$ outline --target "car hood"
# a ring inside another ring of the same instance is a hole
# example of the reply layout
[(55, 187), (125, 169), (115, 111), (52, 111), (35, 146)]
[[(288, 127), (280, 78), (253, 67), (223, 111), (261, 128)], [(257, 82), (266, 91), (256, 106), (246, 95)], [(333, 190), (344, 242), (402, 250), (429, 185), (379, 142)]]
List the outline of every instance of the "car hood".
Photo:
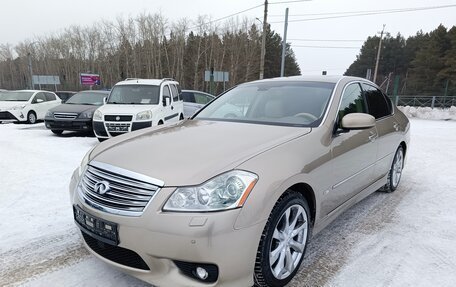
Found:
[(94, 111), (100, 106), (92, 105), (88, 105), (70, 104), (62, 104), (58, 106), (49, 110), (49, 111), (53, 112), (64, 113), (80, 113), (90, 111)]
[(161, 126), (141, 130), (111, 139), (98, 145), (91, 153), (90, 160), (106, 163), (164, 181), (166, 186), (178, 186), (199, 184), (219, 174), (237, 167), (241, 163), (267, 150), (291, 140), (309, 133), (312, 129), (300, 127), (290, 127), (267, 125), (226, 122), (188, 120), (177, 124)]
[(27, 101), (0, 101), (0, 111), (8, 110), (9, 109), (16, 106), (28, 105), (30, 103)]
[(140, 105), (118, 104), (105, 104), (99, 108), (99, 111), (104, 115), (109, 114), (130, 115), (135, 115), (138, 113), (149, 110), (154, 109), (158, 107), (158, 105)]

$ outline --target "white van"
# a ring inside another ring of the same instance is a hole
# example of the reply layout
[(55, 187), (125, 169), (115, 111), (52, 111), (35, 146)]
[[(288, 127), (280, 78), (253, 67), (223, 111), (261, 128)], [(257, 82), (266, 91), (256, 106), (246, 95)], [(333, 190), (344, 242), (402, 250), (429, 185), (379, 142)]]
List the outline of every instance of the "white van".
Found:
[(128, 132), (169, 122), (175, 122), (184, 119), (183, 110), (183, 102), (180, 95), (181, 91), (179, 83), (171, 79), (128, 79), (116, 84), (111, 91), (106, 103), (95, 111), (93, 119), (93, 128), (95, 134), (100, 141)]

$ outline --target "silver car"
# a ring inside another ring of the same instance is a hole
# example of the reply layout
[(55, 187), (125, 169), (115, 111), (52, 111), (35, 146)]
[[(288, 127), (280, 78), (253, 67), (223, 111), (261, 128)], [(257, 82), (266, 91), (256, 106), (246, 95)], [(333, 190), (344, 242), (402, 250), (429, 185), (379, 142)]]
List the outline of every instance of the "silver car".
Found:
[(283, 286), (293, 278), (302, 262), (309, 240), (345, 210), (377, 190), (392, 192), (398, 187), (409, 145), (409, 121), (374, 84), (361, 78), (320, 76), (316, 77), (295, 77), (264, 80), (242, 84), (214, 100), (189, 120), (179, 123), (140, 130), (114, 138), (97, 146), (88, 153), (72, 177), (70, 191), (75, 221), (81, 230), (86, 247), (101, 260), (134, 276), (158, 286)]
[(182, 90), (181, 97), (183, 99), (184, 117), (188, 118), (192, 116), (198, 111), (215, 98), (213, 95), (198, 91), (192, 90)]

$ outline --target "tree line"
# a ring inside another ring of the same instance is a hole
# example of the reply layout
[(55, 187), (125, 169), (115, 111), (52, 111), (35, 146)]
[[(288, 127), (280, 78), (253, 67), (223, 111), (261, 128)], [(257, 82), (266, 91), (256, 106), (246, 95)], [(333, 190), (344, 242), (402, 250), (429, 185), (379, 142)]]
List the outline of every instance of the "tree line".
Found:
[[(246, 18), (241, 20), (233, 19), (218, 25), (205, 16), (200, 16), (193, 24), (185, 18), (171, 23), (161, 14), (148, 14), (144, 13), (136, 17), (118, 18), (114, 21), (101, 21), (89, 27), (71, 26), (58, 33), (25, 40), (16, 45), (0, 44), (0, 88), (9, 89), (22, 89), (30, 85), (29, 58), (31, 59), (34, 75), (59, 75), (61, 83), (59, 90), (80, 90), (89, 88), (80, 86), (79, 74), (86, 72), (100, 74), (102, 84), (100, 88), (110, 88), (116, 83), (126, 78), (173, 78), (180, 82), (182, 88), (208, 91), (209, 85), (204, 79), (204, 71), (212, 69), (219, 71), (228, 71), (231, 75), (226, 86), (230, 87), (239, 83), (258, 79), (259, 76), (262, 32), (253, 21)], [(280, 76), (281, 37), (268, 27), (266, 36), (265, 78)], [(292, 49), (287, 45), (285, 75), (299, 75), (300, 71)], [(224, 85), (219, 82), (216, 86), (217, 93), (222, 91)]]
[[(436, 29), (428, 33), (421, 31), (406, 39), (400, 33), (394, 37), (388, 34), (383, 39), (381, 55), (379, 62), (377, 84), (387, 83), (388, 76), (391, 79), (398, 75), (400, 80), (399, 91), (400, 94), (415, 95), (431, 95), (436, 96), (451, 95), (456, 96), (456, 25), (449, 29), (440, 24)], [(344, 74), (365, 77), (367, 69), (374, 70), (379, 42), (379, 36), (367, 37), (363, 45), (357, 58), (350, 66)], [(389, 93), (393, 93), (390, 87)], [(381, 87), (386, 88), (385, 84)]]

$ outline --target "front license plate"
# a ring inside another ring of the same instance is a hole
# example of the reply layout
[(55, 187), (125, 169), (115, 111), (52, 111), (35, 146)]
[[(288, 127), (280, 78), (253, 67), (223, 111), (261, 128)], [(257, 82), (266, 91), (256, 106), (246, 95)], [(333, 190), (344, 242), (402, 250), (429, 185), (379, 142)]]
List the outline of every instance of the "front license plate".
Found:
[(117, 223), (114, 223), (94, 216), (84, 211), (78, 206), (73, 206), (74, 218), (77, 224), (82, 231), (95, 238), (106, 243), (113, 245), (118, 245), (118, 227)]

